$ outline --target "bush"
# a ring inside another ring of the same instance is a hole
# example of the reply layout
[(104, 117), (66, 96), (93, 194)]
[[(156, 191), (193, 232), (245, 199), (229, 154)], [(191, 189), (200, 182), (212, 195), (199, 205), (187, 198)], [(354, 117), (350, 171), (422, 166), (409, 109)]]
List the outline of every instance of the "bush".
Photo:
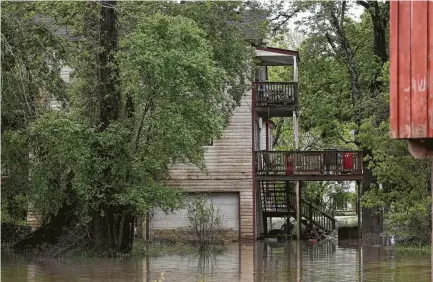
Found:
[(18, 241), (22, 239), (28, 234), (31, 232), (31, 228), (29, 225), (20, 223), (8, 222), (2, 222), (1, 225), (1, 242), (2, 246), (11, 245)]
[(398, 212), (394, 211), (389, 214), (385, 223), (389, 231), (388, 233), (396, 235), (396, 241), (402, 245), (411, 246), (426, 245), (430, 244), (431, 236), (431, 220), (430, 207), (419, 204), (415, 205), (403, 212)]
[(217, 244), (219, 244), (223, 241), (223, 237), (224, 219), (219, 209), (215, 209), (213, 203), (208, 203), (206, 197), (202, 196), (195, 196), (189, 203), (187, 208), (188, 212), (188, 221), (189, 223), (188, 228), (195, 238), (193, 239), (203, 248), (207, 248)]

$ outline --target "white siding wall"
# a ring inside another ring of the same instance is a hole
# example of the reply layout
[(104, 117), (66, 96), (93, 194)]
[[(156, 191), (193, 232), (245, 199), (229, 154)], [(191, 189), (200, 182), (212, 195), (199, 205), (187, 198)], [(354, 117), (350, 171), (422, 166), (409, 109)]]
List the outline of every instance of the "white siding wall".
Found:
[[(213, 203), (215, 209), (220, 209), (221, 214), (223, 218), (224, 229), (226, 230), (239, 231), (239, 194), (223, 193), (225, 194), (210, 194), (208, 198), (208, 203)], [(156, 211), (153, 215), (151, 222), (151, 229), (174, 229), (187, 226), (188, 222), (187, 218), (188, 214), (187, 209), (182, 209), (174, 211), (174, 213), (166, 214), (162, 211)]]

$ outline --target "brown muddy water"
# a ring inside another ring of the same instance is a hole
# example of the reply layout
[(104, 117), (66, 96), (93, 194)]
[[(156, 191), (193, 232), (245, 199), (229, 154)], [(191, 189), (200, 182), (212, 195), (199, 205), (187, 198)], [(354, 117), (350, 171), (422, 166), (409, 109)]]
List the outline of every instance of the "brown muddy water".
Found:
[(421, 254), (403, 254), (392, 249), (381, 247), (361, 246), (356, 242), (333, 242), (329, 241), (322, 244), (313, 244), (308, 242), (270, 243), (261, 242), (254, 245), (242, 245), (236, 244), (230, 245), (224, 254), (209, 256), (165, 256), (153, 258), (107, 259), (91, 259), (62, 261), (44, 260), (30, 260), (8, 253), (2, 253), (1, 264), (1, 281), (26, 281), (30, 282), (39, 281), (151, 281), (202, 281), (322, 281), (402, 281), (406, 282), (417, 281), (430, 281), (431, 274), (430, 267), (430, 256)]

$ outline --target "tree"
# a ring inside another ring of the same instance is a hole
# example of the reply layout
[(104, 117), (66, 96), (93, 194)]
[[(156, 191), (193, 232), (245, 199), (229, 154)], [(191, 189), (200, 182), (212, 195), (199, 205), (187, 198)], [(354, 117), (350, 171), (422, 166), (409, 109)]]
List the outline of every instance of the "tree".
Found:
[[(50, 235), (49, 243), (55, 243), (64, 227), (89, 226), (90, 240), (97, 251), (130, 251), (133, 240), (134, 217), (148, 212), (150, 208), (156, 207), (169, 211), (182, 205), (182, 192), (164, 185), (169, 166), (176, 162), (190, 163), (203, 168), (203, 145), (210, 139), (220, 135), (233, 109), (247, 89), (246, 81), (253, 64), (253, 51), (244, 39), (238, 7), (242, 7), (241, 3), (200, 3), (188, 4), (124, 2), (101, 1), (81, 3), (40, 3), (40, 10), (53, 26), (67, 27), (68, 33), (62, 42), (66, 46), (64, 58), (54, 57), (55, 62), (70, 66), (73, 70), (71, 84), (61, 86), (68, 106), (57, 111), (49, 111), (36, 118), (22, 129), (33, 154), (29, 162), (32, 187), (29, 199), (36, 209), (46, 215), (47, 223), (44, 230), (58, 230)], [(46, 240), (41, 236), (21, 241), (20, 246), (39, 244)], [(208, 10), (206, 16), (200, 12), (204, 9)]]
[(388, 213), (386, 222), (389, 231), (403, 233), (417, 242), (428, 242), (426, 232), (427, 228), (424, 223), (419, 231), (409, 224), (412, 218), (419, 216), (430, 217), (428, 212), (429, 184), (429, 164), (414, 159), (408, 154), (406, 144), (402, 141), (391, 140), (389, 136), (389, 80), (388, 43), (385, 36), (388, 32), (389, 3), (357, 1), (357, 5), (362, 5), (366, 9), (359, 22), (350, 19), (347, 12), (353, 3), (320, 3), (310, 2), (289, 4), (287, 12), (281, 13), (275, 24), (278, 25), (284, 19), (288, 19), (284, 15), (291, 15), (291, 21), (299, 12), (310, 11), (309, 15), (302, 19), (306, 27), (307, 35), (300, 49), (300, 101), (302, 108), (301, 131), (310, 132), (318, 131), (320, 142), (324, 142), (326, 146), (331, 146), (362, 149), (365, 157), (364, 165), (363, 226), (363, 234), (378, 235), (383, 229), (380, 212), (384, 208)]
[(27, 199), (30, 186), (29, 177), (29, 155), (31, 151), (25, 131), (29, 124), (46, 112), (47, 106), (46, 93), (61, 101), (64, 96), (64, 83), (60, 77), (60, 66), (59, 62), (64, 56), (64, 45), (44, 21), (37, 17), (38, 7), (35, 3), (23, 3), (19, 4), (6, 2), (1, 4), (2, 10), (2, 30), (1, 34), (2, 94), (1, 126), (2, 144), (2, 175), (7, 177), (2, 184), (2, 222), (8, 221), (20, 221), (25, 219), (28, 203)]

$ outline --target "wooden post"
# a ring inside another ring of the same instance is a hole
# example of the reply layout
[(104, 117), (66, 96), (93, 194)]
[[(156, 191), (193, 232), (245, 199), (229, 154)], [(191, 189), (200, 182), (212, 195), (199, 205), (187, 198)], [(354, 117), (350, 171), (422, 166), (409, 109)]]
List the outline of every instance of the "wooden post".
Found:
[[(301, 240), (301, 221), (302, 217), (301, 210), (301, 196), (300, 185), (299, 181), (296, 181), (296, 211), (296, 221), (297, 241)], [(297, 151), (299, 147), (298, 126), (298, 122), (297, 115), (296, 111), (294, 112), (293, 113), (293, 124), (294, 134), (295, 148)], [(294, 172), (296, 169), (296, 160), (295, 158), (293, 165)]]
[(298, 150), (299, 148), (299, 144), (298, 127), (298, 120), (297, 113), (295, 110), (293, 113), (293, 127), (294, 135), (295, 149)]
[(297, 240), (300, 241), (301, 239), (301, 217), (302, 219), (301, 210), (301, 203), (300, 198), (301, 200), (300, 189), (300, 185), (299, 181), (296, 181), (296, 224)]
[(149, 211), (146, 215), (146, 217), (145, 224), (146, 222), (145, 231), (145, 239), (146, 241), (150, 241), (150, 233), (151, 225), (150, 218), (150, 214)]
[(361, 239), (362, 235), (361, 217), (361, 213), (360, 200), (362, 193), (362, 181), (357, 181), (357, 204), (357, 208), (358, 214), (357, 212), (358, 230), (358, 239)]
[(297, 265), (297, 280), (295, 281), (301, 281), (302, 279), (302, 273), (301, 269), (302, 265), (301, 259), (302, 261), (301, 250), (301, 244), (299, 240), (296, 243), (296, 253), (297, 259), (296, 257)]
[[(431, 185), (431, 191), (433, 197), (433, 161), (433, 160), (432, 158), (431, 171), (432, 169), (431, 176), (431, 181), (430, 179)], [(431, 253), (432, 258), (431, 263), (431, 270), (433, 270), (433, 243), (431, 245), (432, 251), (432, 255)], [(433, 225), (432, 226), (432, 241), (430, 242), (433, 242)], [(433, 214), (433, 202), (432, 204), (432, 216)], [(433, 223), (433, 215), (432, 217), (432, 225)], [(433, 198), (432, 196), (432, 200)]]

